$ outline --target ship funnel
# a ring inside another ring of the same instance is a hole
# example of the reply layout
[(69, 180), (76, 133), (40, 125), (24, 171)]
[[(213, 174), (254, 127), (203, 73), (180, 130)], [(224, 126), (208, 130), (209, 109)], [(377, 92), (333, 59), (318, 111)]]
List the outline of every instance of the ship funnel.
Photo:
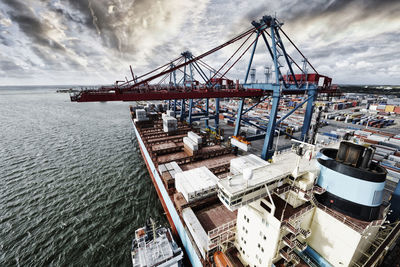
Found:
[(368, 169), (372, 159), (374, 152), (374, 148), (369, 148), (356, 144), (348, 142), (342, 142), (337, 153), (336, 160), (337, 161), (342, 163), (348, 165), (358, 168), (360, 167), (364, 169)]
[(379, 218), (383, 198), (386, 176), (387, 173), (385, 169), (372, 161), (375, 150), (373, 147), (368, 147), (348, 142), (341, 142), (339, 150), (330, 148), (323, 148), (320, 152), (321, 156), (318, 159), (318, 163), (320, 172), (317, 184), (326, 190), (323, 194), (314, 196), (320, 203), (330, 208), (357, 219), (365, 221), (371, 221)]

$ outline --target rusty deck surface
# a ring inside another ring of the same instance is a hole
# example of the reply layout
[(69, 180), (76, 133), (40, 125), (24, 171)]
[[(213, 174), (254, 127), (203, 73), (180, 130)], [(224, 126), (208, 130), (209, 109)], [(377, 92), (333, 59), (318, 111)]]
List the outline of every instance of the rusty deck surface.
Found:
[(189, 157), (185, 152), (177, 152), (173, 153), (159, 156), (157, 158), (157, 163), (160, 164), (166, 163), (170, 162), (175, 161)]
[[(293, 215), (303, 209), (310, 205), (312, 205), (308, 202), (307, 202), (300, 206), (296, 208), (293, 208), (288, 202), (286, 205), (286, 201), (285, 201), (278, 196), (274, 194), (273, 193), (272, 198), (272, 199), (276, 207), (275, 214), (274, 212), (274, 217), (278, 219), (279, 220), (281, 220), (282, 213), (284, 213), (283, 218), (284, 221), (288, 219)], [(270, 202), (269, 197), (265, 198), (268, 202)]]
[(226, 149), (225, 148), (219, 145), (216, 145), (212, 146), (202, 147), (199, 151), (199, 153), (204, 153), (204, 154), (208, 153), (212, 153), (222, 150)]
[(210, 169), (221, 166), (221, 165), (230, 164), (230, 160), (236, 157), (235, 155), (231, 154), (227, 154), (225, 155), (219, 156), (217, 157), (199, 161), (193, 162), (186, 164), (182, 165), (181, 168), (184, 171), (205, 166), (209, 169)]
[(168, 149), (177, 147), (177, 144), (174, 142), (169, 142), (167, 143), (157, 144), (152, 146), (152, 151), (156, 151)]
[(216, 228), (226, 223), (236, 220), (237, 215), (237, 211), (233, 212), (229, 210), (228, 210), (221, 202), (216, 204), (206, 207), (195, 212), (196, 216), (206, 232), (207, 232)]
[(182, 139), (184, 137), (188, 135), (186, 134), (182, 134), (178, 135), (166, 136), (155, 138), (150, 138), (145, 141), (148, 143), (163, 143), (168, 142), (172, 140), (178, 139)]

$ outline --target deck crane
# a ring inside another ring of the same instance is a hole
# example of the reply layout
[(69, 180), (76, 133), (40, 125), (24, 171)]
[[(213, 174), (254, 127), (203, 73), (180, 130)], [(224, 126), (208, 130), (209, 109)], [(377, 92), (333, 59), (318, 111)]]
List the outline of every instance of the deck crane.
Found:
[[(264, 138), (264, 143), (261, 156), (264, 159), (270, 159), (273, 154), (273, 141), (275, 133), (282, 122), (299, 108), (307, 103), (301, 134), (301, 139), (306, 141), (313, 112), (313, 104), (318, 93), (337, 94), (337, 89), (331, 86), (331, 78), (320, 74), (316, 70), (294, 43), (282, 29), (283, 24), (277, 18), (270, 16), (264, 16), (258, 21), (253, 21), (251, 28), (228, 41), (196, 57), (190, 51), (185, 51), (177, 58), (155, 69), (140, 76), (134, 76), (131, 68), (132, 80), (118, 81), (110, 86), (103, 86), (95, 90), (83, 90), (71, 96), (71, 101), (81, 102), (100, 101), (135, 101), (158, 100), (169, 100), (169, 107), (171, 107), (171, 100), (174, 100), (173, 109), (176, 113), (177, 104), (181, 106), (180, 115), (181, 120), (186, 120), (186, 106), (185, 99), (189, 100), (188, 120), (189, 124), (194, 120), (192, 111), (195, 99), (206, 99), (203, 114), (209, 120), (209, 98), (215, 98), (215, 109), (214, 116), (215, 122), (214, 129), (218, 129), (219, 98), (239, 98), (240, 100), (237, 112), (234, 137), (239, 137), (241, 123), (253, 125), (266, 133), (248, 137), (248, 141)], [(247, 82), (252, 65), (258, 42), (260, 37), (265, 44), (267, 56), (272, 60), (271, 78), (263, 83)], [(269, 115), (267, 127), (263, 127), (254, 124), (247, 119), (245, 114), (265, 100), (272, 95), (272, 108)], [(216, 71), (202, 60), (215, 52), (240, 41), (240, 45), (230, 57)], [(227, 79), (226, 75), (251, 47), (251, 53), (243, 83)], [(278, 114), (278, 108), (281, 95), (307, 95), (304, 100), (288, 113), (277, 120)], [(281, 34), (285, 37), (302, 58), (303, 64), (302, 68), (287, 52)], [(246, 98), (258, 98), (259, 102), (244, 110)], [(196, 81), (194, 75), (195, 71), (202, 81)], [(294, 66), (299, 70), (300, 74), (294, 73)], [(182, 77), (178, 82), (177, 75), (182, 72)], [(213, 74), (208, 77), (204, 68)], [(308, 73), (309, 66), (314, 72)], [(169, 83), (162, 83), (169, 78)], [(206, 119), (206, 127), (210, 127)], [(177, 100), (181, 100), (179, 104)]]

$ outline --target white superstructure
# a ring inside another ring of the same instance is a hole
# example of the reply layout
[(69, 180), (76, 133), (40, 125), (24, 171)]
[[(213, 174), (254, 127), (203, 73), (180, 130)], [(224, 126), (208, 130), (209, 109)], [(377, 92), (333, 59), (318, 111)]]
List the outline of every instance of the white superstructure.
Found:
[[(354, 219), (317, 202), (314, 196), (325, 193), (325, 189), (315, 185), (318, 175), (316, 168), (312, 166), (317, 161), (309, 154), (300, 158), (293, 153), (281, 157), (284, 161), (272, 163), (272, 164), (254, 169), (251, 178), (246, 180), (241, 173), (220, 181), (218, 185), (221, 201), (228, 207), (238, 207), (236, 233), (234, 245), (238, 251), (243, 264), (251, 266), (281, 266), (289, 264), (305, 264), (309, 266), (360, 266), (370, 258), (383, 239), (375, 237), (382, 234), (382, 225), (385, 220), (387, 209), (383, 210), (379, 219), (367, 222)], [(237, 196), (242, 200), (238, 202), (231, 202), (236, 200)], [(262, 185), (264, 190), (258, 188)]]

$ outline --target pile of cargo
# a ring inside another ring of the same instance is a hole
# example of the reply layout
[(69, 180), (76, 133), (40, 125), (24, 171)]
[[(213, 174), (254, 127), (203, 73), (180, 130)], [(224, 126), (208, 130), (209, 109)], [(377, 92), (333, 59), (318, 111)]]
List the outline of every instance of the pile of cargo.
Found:
[(174, 112), (169, 110), (167, 112), (162, 114), (163, 126), (163, 131), (167, 133), (172, 133), (176, 131), (178, 127), (177, 119), (174, 116), (173, 118)]
[(199, 135), (191, 131), (189, 131), (188, 134), (188, 136), (183, 138), (184, 150), (184, 152), (190, 156), (196, 155), (198, 151), (202, 144), (202, 137)]
[(349, 108), (359, 106), (359, 101), (353, 101), (349, 102), (345, 102), (337, 103), (333, 104), (333, 109), (336, 110), (340, 110)]
[(363, 125), (371, 127), (380, 128), (386, 127), (395, 124), (394, 119), (390, 119), (386, 116), (372, 115), (366, 115), (357, 111), (359, 111), (359, 109), (354, 109), (347, 113), (334, 113), (326, 114), (324, 118), (337, 121), (342, 121), (346, 123), (351, 123), (357, 125)]
[(400, 114), (400, 106), (391, 105), (381, 104), (373, 104), (369, 105), (369, 110), (374, 111), (388, 113), (393, 113)]
[(136, 109), (136, 121), (140, 122), (143, 121), (147, 121), (150, 119), (147, 117), (147, 113), (146, 110), (142, 109)]
[(388, 172), (388, 178), (394, 178), (398, 181), (400, 178), (400, 135), (396, 135), (389, 133), (374, 130), (370, 129), (366, 129), (363, 131), (355, 131), (354, 136), (362, 140), (366, 144), (375, 146), (375, 152), (373, 158), (373, 160), (380, 163)]
[(161, 175), (163, 182), (167, 189), (171, 189), (175, 187), (175, 182), (174, 184), (176, 174), (180, 173), (183, 171), (175, 161), (172, 162), (164, 164), (158, 166), (158, 170)]
[(203, 167), (193, 169), (175, 174), (175, 184), (176, 190), (182, 194), (187, 202), (189, 202), (203, 198), (211, 195), (216, 193), (217, 187), (218, 177), (213, 174), (207, 167), (203, 166)]

